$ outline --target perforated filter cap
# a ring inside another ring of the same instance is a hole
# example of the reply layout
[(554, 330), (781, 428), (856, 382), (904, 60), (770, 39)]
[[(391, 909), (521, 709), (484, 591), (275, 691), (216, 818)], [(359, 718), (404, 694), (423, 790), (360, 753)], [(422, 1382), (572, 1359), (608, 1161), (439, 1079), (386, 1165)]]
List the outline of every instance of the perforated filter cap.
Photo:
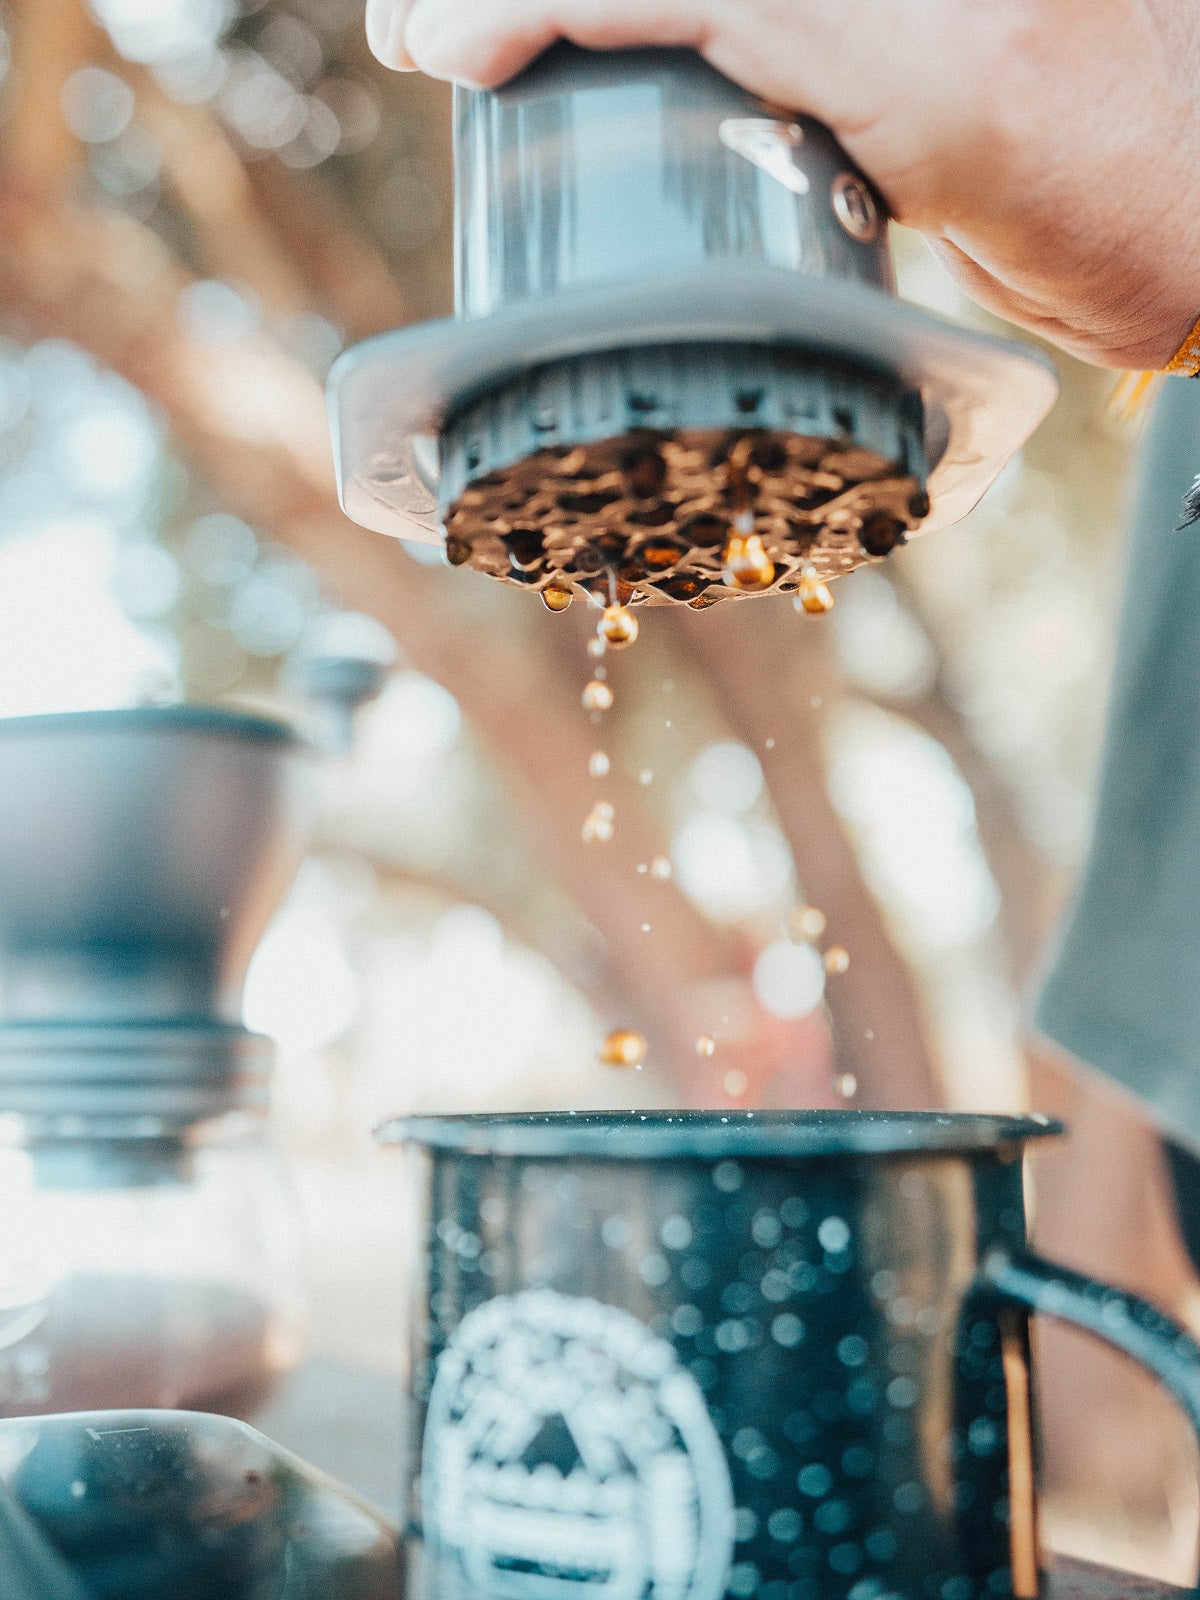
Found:
[(341, 358), (330, 376), (330, 399), (342, 504), (353, 519), (391, 534), (444, 543), (449, 560), (531, 588), (617, 589), (623, 600), (703, 606), (746, 590), (722, 581), (727, 531), (755, 535), (774, 576), (752, 590), (794, 588), (801, 565), (824, 578), (881, 557), (917, 530), (948, 524), (966, 513), (1048, 410), (1058, 389), (1051, 367), (1037, 352), (964, 329), (895, 300), (884, 203), (822, 125), (756, 101), (686, 50), (591, 52), (560, 44), (499, 92), (455, 91), (456, 318), (370, 339)]
[(522, 376), (465, 409), (444, 431), (441, 484), (448, 559), (536, 589), (568, 587), (629, 603), (685, 604), (699, 609), (746, 591), (724, 582), (724, 555), (732, 536), (757, 533), (774, 575), (753, 592), (795, 589), (801, 570), (829, 578), (896, 547), (928, 512), (920, 394), (897, 381), (816, 361), (799, 353), (748, 346), (701, 345), (582, 356)]

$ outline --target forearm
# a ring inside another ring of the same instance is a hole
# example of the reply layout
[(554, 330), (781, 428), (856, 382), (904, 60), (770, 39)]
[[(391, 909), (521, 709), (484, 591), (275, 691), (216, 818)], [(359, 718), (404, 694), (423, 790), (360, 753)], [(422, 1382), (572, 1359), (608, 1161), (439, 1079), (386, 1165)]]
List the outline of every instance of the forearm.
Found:
[(953, 275), (983, 304), (1089, 360), (1108, 365), (1158, 368), (1168, 363), (1200, 313), (1200, 20), (1194, 0), (907, 0), (856, 0), (847, 8), (816, 0), (499, 0), (467, 6), (460, 0), (370, 0), (368, 17), (373, 46), (389, 62), (490, 86), (510, 76), (559, 35), (594, 48), (647, 44), (688, 45), (757, 95), (822, 118), (881, 189), (898, 219), (926, 234)]

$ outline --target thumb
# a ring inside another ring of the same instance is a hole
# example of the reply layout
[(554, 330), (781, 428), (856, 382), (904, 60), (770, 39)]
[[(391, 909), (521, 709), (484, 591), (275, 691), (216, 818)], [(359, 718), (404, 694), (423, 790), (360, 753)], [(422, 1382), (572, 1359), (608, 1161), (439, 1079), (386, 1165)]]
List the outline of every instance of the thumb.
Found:
[(407, 0), (367, 0), (365, 23), (368, 43), (373, 54), (386, 66), (399, 70), (414, 70), (416, 65), (407, 52), (403, 42), (408, 10)]

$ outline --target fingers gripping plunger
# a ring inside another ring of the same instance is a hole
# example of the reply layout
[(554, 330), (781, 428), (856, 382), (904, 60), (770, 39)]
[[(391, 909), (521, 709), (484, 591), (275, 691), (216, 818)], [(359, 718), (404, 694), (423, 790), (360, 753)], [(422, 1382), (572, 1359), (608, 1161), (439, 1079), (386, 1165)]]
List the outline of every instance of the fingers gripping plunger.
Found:
[(1037, 354), (951, 325), (895, 300), (883, 202), (822, 124), (768, 107), (684, 49), (593, 52), (559, 43), (502, 90), (455, 90), (456, 318), (380, 336), (345, 354), (330, 377), (341, 500), (351, 516), (382, 531), (443, 542), (449, 559), (538, 592), (553, 611), (589, 595), (605, 608), (608, 645), (628, 642), (629, 607), (648, 603), (702, 608), (745, 595), (790, 591), (806, 610), (827, 609), (828, 579), (889, 554), (916, 532), (963, 516), (1053, 401), (1055, 381)]

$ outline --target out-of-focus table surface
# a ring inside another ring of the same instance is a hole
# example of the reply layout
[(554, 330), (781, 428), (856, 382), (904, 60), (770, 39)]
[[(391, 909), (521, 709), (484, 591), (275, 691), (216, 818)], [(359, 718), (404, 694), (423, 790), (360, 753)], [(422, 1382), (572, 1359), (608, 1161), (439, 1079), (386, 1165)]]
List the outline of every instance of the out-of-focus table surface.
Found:
[[(255, 1425), (270, 1437), (350, 1487), (395, 1520), (400, 1520), (403, 1407), (402, 1383), (397, 1375), (344, 1365), (322, 1357), (309, 1362), (293, 1375), (268, 1409), (255, 1419)], [(1050, 1567), (1043, 1587), (1045, 1600), (1176, 1600), (1192, 1592), (1161, 1582), (1070, 1558), (1049, 1556)]]
[(270, 1438), (348, 1486), (394, 1520), (399, 1520), (403, 1407), (402, 1382), (396, 1374), (342, 1364), (328, 1358), (316, 1358), (303, 1365), (287, 1381), (269, 1406), (253, 1418), (253, 1425)]
[(1193, 1593), (1153, 1579), (1114, 1571), (1108, 1568), (1064, 1557), (1051, 1557), (1052, 1564), (1046, 1576), (1044, 1590), (1047, 1600), (1172, 1600)]

